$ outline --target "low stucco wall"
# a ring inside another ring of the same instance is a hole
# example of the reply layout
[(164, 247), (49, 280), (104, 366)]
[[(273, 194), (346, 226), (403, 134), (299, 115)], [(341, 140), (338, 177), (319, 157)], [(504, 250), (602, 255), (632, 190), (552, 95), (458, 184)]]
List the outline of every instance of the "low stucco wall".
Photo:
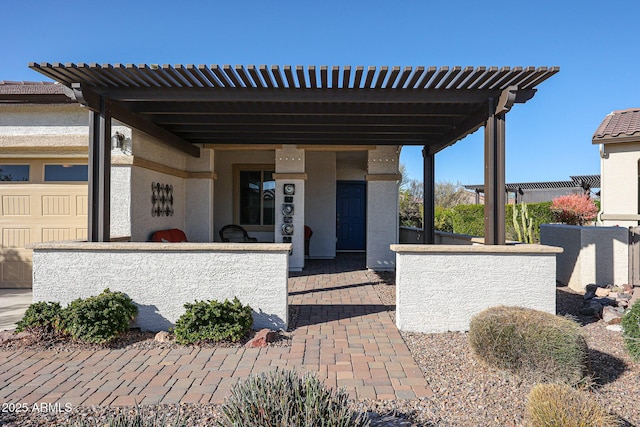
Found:
[(501, 305), (526, 307), (555, 314), (555, 268), (556, 256), (562, 249), (539, 245), (507, 245), (503, 246), (461, 245), (392, 245), (391, 249), (396, 252), (396, 323), (399, 329), (412, 332), (433, 333), (452, 331), (467, 331), (472, 316), (489, 307)]
[(623, 284), (628, 282), (628, 255), (629, 233), (628, 229), (624, 227), (610, 227), (572, 226), (560, 224), (542, 224), (540, 235), (542, 244), (564, 248), (557, 258), (556, 273), (558, 281), (577, 291), (584, 291), (588, 284), (604, 285), (609, 284)]
[(140, 309), (134, 326), (153, 331), (168, 330), (184, 312), (184, 303), (196, 300), (230, 300), (237, 296), (243, 304), (248, 304), (253, 308), (254, 328), (286, 329), (288, 314), (287, 287), (290, 244), (163, 243), (114, 243), (53, 242), (33, 245), (33, 301), (57, 301), (64, 305), (75, 299), (100, 294), (105, 288), (126, 293)]

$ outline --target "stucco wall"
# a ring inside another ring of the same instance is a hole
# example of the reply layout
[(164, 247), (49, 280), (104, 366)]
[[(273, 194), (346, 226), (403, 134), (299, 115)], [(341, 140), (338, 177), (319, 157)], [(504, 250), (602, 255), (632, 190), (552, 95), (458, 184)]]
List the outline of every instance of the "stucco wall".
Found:
[[(271, 150), (269, 151), (216, 151), (215, 156), (215, 169), (217, 176), (215, 183), (214, 208), (214, 235), (215, 241), (219, 241), (219, 230), (226, 225), (235, 223), (233, 216), (234, 191), (233, 184), (233, 164), (271, 164), (275, 166), (275, 152)], [(248, 234), (263, 242), (274, 242), (274, 232), (268, 232), (252, 231)]]
[(452, 331), (467, 331), (472, 316), (489, 307), (503, 305), (526, 307), (555, 314), (555, 260), (558, 249), (539, 245), (492, 246), (431, 245), (391, 245), (397, 256), (396, 285), (396, 323), (399, 329), (412, 332), (433, 333)]
[(131, 236), (131, 165), (125, 164), (118, 164), (111, 167), (111, 195), (110, 199), (111, 219), (111, 237), (120, 237)]
[[(398, 165), (399, 161), (399, 151), (394, 146), (380, 146), (368, 152), (367, 197), (366, 265), (368, 269), (378, 270), (391, 270), (395, 269), (396, 256), (389, 248), (389, 245), (397, 243), (399, 231), (398, 205), (399, 183)], [(392, 178), (397, 175), (397, 179)]]
[(306, 163), (307, 179), (305, 189), (305, 222), (314, 232), (310, 242), (309, 254), (310, 258), (335, 258), (336, 254), (336, 157), (335, 152), (306, 152)]
[(196, 300), (230, 300), (236, 295), (243, 304), (248, 304), (253, 308), (254, 328), (286, 329), (288, 312), (287, 289), (289, 245), (196, 244), (128, 243), (54, 243), (37, 245), (34, 249), (33, 301), (57, 301), (64, 305), (77, 298), (84, 298), (101, 293), (105, 288), (126, 293), (140, 309), (134, 326), (153, 331), (166, 330), (185, 312), (182, 304)]
[[(143, 242), (147, 241), (151, 233), (158, 230), (174, 228), (185, 229), (185, 210), (186, 188), (185, 179), (139, 167), (133, 166), (131, 170), (131, 237), (133, 242)], [(153, 182), (173, 185), (173, 207), (174, 211), (173, 216), (152, 216), (152, 191), (151, 186)]]
[(577, 291), (584, 291), (587, 285), (592, 283), (600, 285), (613, 284), (623, 284), (628, 282), (628, 229), (623, 227), (584, 227), (555, 224), (542, 224), (540, 235), (542, 244), (564, 248), (564, 252), (558, 255), (556, 270), (557, 280), (563, 284)]
[[(640, 142), (638, 143), (605, 144), (606, 157), (601, 160), (601, 213), (618, 215), (623, 214), (639, 214), (638, 199), (638, 184), (640, 153)], [(604, 220), (602, 225), (627, 227), (638, 225), (638, 221), (610, 220)]]

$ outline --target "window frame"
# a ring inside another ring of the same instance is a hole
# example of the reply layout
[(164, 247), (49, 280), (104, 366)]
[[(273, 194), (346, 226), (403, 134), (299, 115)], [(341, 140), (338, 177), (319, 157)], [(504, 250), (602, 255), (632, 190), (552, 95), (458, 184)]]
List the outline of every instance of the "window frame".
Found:
[(0, 181), (0, 184), (8, 184), (12, 185), (19, 184), (24, 184), (33, 183), (32, 176), (32, 164), (25, 162), (2, 162), (0, 165), (0, 170), (4, 166), (26, 166), (28, 169), (28, 179), (25, 181), (19, 180), (13, 181)]
[[(58, 184), (87, 184), (89, 180), (89, 169), (87, 163), (77, 162), (55, 162), (45, 161), (42, 165), (42, 183), (47, 185)], [(74, 166), (83, 166), (87, 167), (87, 180), (74, 180), (70, 181), (66, 180), (46, 180), (46, 170), (47, 166), (60, 166), (64, 167), (65, 165)]]
[[(233, 164), (233, 219), (234, 223), (240, 225), (248, 231), (258, 231), (273, 232), (275, 229), (275, 224), (267, 225), (244, 224), (240, 223), (240, 173), (244, 171), (261, 172), (261, 185), (264, 185), (264, 172), (271, 172), (275, 175), (275, 164)], [(264, 208), (262, 204), (264, 200), (261, 196), (261, 205), (260, 209), (261, 215), (261, 223), (263, 220), (263, 216)], [(275, 199), (274, 201), (274, 222), (275, 220)]]

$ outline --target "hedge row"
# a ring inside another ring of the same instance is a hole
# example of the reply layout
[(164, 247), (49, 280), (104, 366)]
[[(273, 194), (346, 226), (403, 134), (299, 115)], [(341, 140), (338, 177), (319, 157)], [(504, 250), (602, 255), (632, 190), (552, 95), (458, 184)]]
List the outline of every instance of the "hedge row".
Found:
[[(435, 216), (435, 229), (442, 231), (475, 236), (484, 236), (484, 205), (459, 205), (449, 209), (436, 207)], [(539, 243), (540, 235), (540, 225), (553, 222), (553, 215), (550, 209), (551, 202), (542, 202), (540, 203), (531, 203), (527, 204), (529, 215), (533, 219), (534, 240)], [(512, 240), (517, 240), (517, 234), (514, 227), (513, 220), (513, 205), (506, 205), (505, 222), (507, 239)]]

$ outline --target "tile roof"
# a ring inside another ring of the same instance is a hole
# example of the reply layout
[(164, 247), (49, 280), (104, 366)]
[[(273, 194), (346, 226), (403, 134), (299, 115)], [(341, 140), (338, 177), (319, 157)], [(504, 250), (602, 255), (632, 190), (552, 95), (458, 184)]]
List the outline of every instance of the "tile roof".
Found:
[(0, 81), (0, 94), (15, 94), (17, 95), (22, 94), (28, 95), (55, 94), (64, 94), (64, 86), (53, 82), (40, 82), (18, 81)]
[(593, 136), (593, 142), (596, 143), (602, 140), (615, 138), (619, 137), (638, 136), (640, 137), (640, 108), (631, 108), (633, 109), (620, 110), (614, 111), (606, 116), (596, 131)]
[(56, 104), (75, 103), (75, 101), (68, 97), (65, 93), (65, 86), (54, 82), (7, 81), (0, 81), (0, 103), (5, 104)]

